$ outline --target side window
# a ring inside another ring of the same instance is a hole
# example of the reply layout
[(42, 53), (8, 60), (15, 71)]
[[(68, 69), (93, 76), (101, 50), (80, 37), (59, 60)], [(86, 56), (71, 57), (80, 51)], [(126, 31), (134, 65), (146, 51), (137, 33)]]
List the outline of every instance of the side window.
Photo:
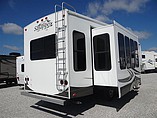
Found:
[(125, 53), (125, 47), (124, 42), (124, 38), (123, 34), (122, 34), (118, 32), (118, 38), (119, 52), (119, 57), (120, 65), (120, 69), (125, 69), (126, 67)]
[(24, 72), (24, 64), (21, 64), (21, 72)]
[(138, 67), (139, 67), (139, 59), (138, 48), (138, 44), (135, 40), (134, 42), (135, 46), (135, 66)]
[(94, 48), (94, 62), (95, 70), (99, 71), (110, 70), (111, 68), (111, 62), (110, 47), (110, 38), (108, 33), (105, 34), (94, 36), (93, 40)]
[(131, 50), (131, 67), (134, 68), (135, 68), (135, 45), (133, 44), (135, 44), (133, 40), (131, 39), (130, 38)]
[(74, 66), (74, 70), (77, 71), (85, 71), (86, 69), (86, 56), (85, 41), (85, 35), (82, 33), (77, 31), (73, 31), (73, 54)]
[(130, 40), (126, 35), (125, 37), (125, 42), (126, 52), (125, 50), (126, 54), (126, 63), (127, 61), (126, 65), (127, 63), (127, 68), (130, 68), (131, 66), (131, 60), (130, 47)]

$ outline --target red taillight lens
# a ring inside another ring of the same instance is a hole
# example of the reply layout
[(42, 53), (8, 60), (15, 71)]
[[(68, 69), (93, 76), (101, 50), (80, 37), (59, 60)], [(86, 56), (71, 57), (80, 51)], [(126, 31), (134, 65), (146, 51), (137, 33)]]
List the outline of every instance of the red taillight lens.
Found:
[(73, 93), (72, 96), (75, 97), (78, 95), (75, 93)]
[(66, 79), (64, 82), (64, 85), (68, 85), (68, 81)]
[(60, 80), (60, 84), (63, 85), (63, 80)]

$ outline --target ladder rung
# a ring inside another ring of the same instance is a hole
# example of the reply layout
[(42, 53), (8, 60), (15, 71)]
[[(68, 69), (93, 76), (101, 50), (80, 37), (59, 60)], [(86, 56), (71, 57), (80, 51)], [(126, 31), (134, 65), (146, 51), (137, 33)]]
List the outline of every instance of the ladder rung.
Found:
[(65, 48), (58, 48), (58, 51), (63, 50), (65, 50)]
[(62, 38), (57, 38), (58, 41), (61, 40), (65, 39), (65, 37), (60, 37)]
[(56, 52), (59, 53), (66, 53), (64, 51), (62, 52)]
[(59, 27), (57, 28), (59, 32), (60, 31), (64, 31), (66, 27), (67, 26), (62, 26), (64, 27)]
[(67, 69), (66, 68), (58, 68), (58, 71), (62, 71)]
[(58, 64), (66, 64), (64, 63), (55, 63)]
[(56, 20), (55, 23), (65, 20), (63, 19), (59, 19), (61, 20)]
[(56, 73), (56, 75), (67, 75), (64, 73)]
[(58, 58), (58, 61), (67, 59), (65, 58)]

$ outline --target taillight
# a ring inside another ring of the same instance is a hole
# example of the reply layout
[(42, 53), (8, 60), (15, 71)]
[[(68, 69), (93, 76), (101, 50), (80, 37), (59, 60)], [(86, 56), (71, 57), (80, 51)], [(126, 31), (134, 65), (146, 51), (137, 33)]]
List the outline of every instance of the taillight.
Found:
[(29, 81), (29, 78), (25, 78), (25, 81)]
[(60, 80), (60, 84), (63, 85), (63, 80)]
[(64, 85), (68, 85), (68, 81), (66, 79), (64, 82)]

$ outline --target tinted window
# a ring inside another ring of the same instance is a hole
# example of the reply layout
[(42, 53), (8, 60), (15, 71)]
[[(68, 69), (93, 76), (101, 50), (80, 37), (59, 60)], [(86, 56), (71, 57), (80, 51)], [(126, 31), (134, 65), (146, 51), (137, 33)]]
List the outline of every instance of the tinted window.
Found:
[(118, 37), (119, 51), (119, 55), (120, 65), (120, 69), (125, 69), (126, 67), (125, 53), (125, 47), (124, 42), (124, 38), (123, 34), (119, 33), (118, 32)]
[(99, 71), (110, 70), (111, 68), (111, 63), (110, 48), (110, 41), (109, 34), (105, 33), (107, 34), (105, 34), (94, 36), (93, 40), (94, 48), (94, 60), (95, 70)]
[(131, 67), (134, 68), (135, 66), (135, 44), (133, 40), (131, 39), (130, 38), (130, 42), (131, 46), (130, 44), (131, 48)]
[(24, 72), (24, 64), (21, 64), (21, 72)]
[(77, 31), (73, 31), (73, 54), (74, 66), (74, 70), (77, 71), (82, 71), (86, 70), (86, 57), (85, 42), (85, 35), (82, 33)]
[(136, 41), (134, 41), (135, 49), (135, 66), (138, 67), (139, 67), (139, 58), (138, 49), (138, 45)]
[(126, 54), (126, 60), (127, 68), (130, 68), (131, 66), (131, 59), (130, 46), (130, 40), (126, 35), (125, 38), (125, 46), (126, 52), (125, 50)]
[(33, 40), (30, 42), (30, 56), (31, 60), (35, 60), (46, 59), (54, 58), (56, 57), (56, 53), (55, 38), (55, 34), (53, 35), (48, 36)]

